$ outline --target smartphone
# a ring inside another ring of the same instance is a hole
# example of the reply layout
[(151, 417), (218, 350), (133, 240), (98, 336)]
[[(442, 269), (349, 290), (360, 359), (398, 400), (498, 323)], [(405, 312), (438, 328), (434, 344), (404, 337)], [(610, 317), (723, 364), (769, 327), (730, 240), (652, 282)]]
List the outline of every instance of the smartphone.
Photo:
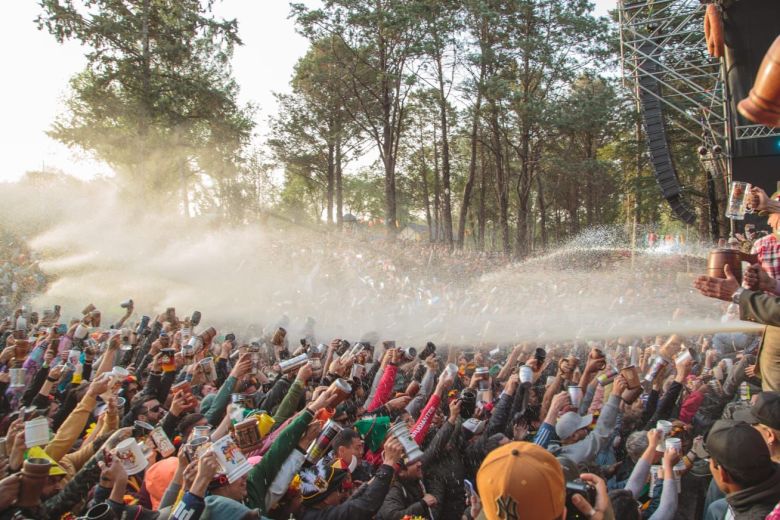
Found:
[(68, 332), (67, 331), (67, 325), (63, 323), (59, 324), (58, 324), (55, 330), (57, 334), (63, 335)]

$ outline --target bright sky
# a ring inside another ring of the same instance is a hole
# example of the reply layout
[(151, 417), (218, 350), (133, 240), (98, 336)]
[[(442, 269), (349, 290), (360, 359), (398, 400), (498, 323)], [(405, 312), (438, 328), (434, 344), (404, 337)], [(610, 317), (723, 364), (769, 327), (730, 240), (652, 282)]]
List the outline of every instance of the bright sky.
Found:
[[(62, 109), (69, 78), (82, 69), (85, 63), (82, 47), (72, 41), (60, 46), (47, 32), (37, 30), (34, 20), (39, 11), (38, 2), (17, 0), (6, 6), (0, 21), (0, 48), (6, 49), (4, 68), (7, 73), (0, 86), (0, 181), (18, 180), (26, 171), (57, 168), (82, 178), (90, 178), (98, 174), (111, 175), (106, 166), (91, 160), (78, 150), (71, 150), (44, 134)], [(240, 35), (245, 45), (236, 49), (233, 65), (235, 76), (241, 88), (240, 101), (253, 103), (260, 108), (257, 116), (258, 132), (264, 133), (268, 116), (275, 113), (276, 107), (272, 92), (288, 91), (288, 83), (294, 64), (306, 51), (307, 41), (295, 32), (293, 22), (288, 19), (289, 7), (287, 0), (224, 0), (216, 3), (215, 11), (218, 16), (238, 19)], [(614, 7), (615, 0), (595, 0), (597, 13), (602, 14)]]

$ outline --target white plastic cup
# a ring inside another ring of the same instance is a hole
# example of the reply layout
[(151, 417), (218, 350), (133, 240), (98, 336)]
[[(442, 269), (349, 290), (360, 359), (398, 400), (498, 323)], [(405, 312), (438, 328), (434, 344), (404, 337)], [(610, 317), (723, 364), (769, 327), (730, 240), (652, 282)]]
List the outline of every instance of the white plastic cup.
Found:
[(678, 354), (675, 360), (676, 365), (677, 364), (681, 364), (692, 358), (692, 356), (689, 350), (687, 349), (683, 349)]
[(583, 391), (581, 387), (575, 385), (571, 385), (568, 387), (568, 391), (572, 406), (579, 407), (582, 400), (583, 395)]
[(86, 337), (89, 331), (89, 328), (85, 325), (83, 323), (79, 323), (74, 333), (74, 337), (77, 339), (82, 340)]
[(118, 444), (116, 448), (116, 457), (119, 459), (128, 475), (134, 475), (144, 470), (148, 465), (148, 461), (144, 454), (142, 449), (138, 442), (133, 438), (128, 438)]
[(520, 383), (528, 383), (532, 382), (533, 376), (533, 370), (530, 366), (522, 365), (519, 370), (519, 379)]
[(665, 439), (665, 450), (676, 449), (679, 453), (682, 449), (682, 444), (679, 438), (670, 437)]
[(9, 371), (9, 376), (10, 380), (9, 384), (10, 388), (20, 388), (26, 386), (25, 369), (21, 368), (10, 368)]
[(50, 433), (48, 421), (45, 417), (38, 417), (25, 422), (25, 444), (27, 448), (35, 446), (43, 446), (49, 443), (50, 437)]
[(455, 363), (451, 363), (446, 366), (446, 371), (449, 376), (453, 378), (456, 378), (458, 374), (458, 367)]
[(672, 423), (668, 421), (663, 420), (659, 420), (656, 425), (656, 428), (661, 431), (661, 436), (656, 447), (656, 451), (663, 452), (665, 451), (665, 440), (671, 431), (672, 427)]

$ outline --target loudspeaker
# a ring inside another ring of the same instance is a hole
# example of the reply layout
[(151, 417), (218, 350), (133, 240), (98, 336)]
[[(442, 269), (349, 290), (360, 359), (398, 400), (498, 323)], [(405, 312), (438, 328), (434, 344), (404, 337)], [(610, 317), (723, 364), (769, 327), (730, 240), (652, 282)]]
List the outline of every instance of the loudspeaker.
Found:
[[(675, 215), (683, 221), (689, 224), (695, 223), (696, 218), (695, 213), (684, 204), (681, 197), (682, 191), (671, 155), (660, 98), (660, 85), (657, 79), (658, 71), (658, 65), (653, 61), (646, 59), (639, 64), (639, 92), (646, 137), (648, 145), (655, 178), (658, 183), (665, 198), (670, 204)], [(650, 42), (644, 42), (641, 47), (643, 54), (653, 56), (654, 44)]]

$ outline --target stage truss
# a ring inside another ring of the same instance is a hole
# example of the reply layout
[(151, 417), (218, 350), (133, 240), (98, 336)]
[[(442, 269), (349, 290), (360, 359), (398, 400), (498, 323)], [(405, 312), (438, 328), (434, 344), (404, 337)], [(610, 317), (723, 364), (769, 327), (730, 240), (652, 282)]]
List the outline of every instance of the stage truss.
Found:
[[(704, 37), (703, 22), (706, 5), (699, 0), (619, 0), (618, 5), (623, 83), (638, 99), (642, 92), (657, 98), (664, 109), (665, 120), (699, 140), (708, 152), (702, 155), (702, 162), (712, 162), (708, 166), (720, 174), (726, 174), (729, 137), (739, 140), (756, 139), (780, 135), (780, 130), (758, 125), (731, 125), (727, 103), (722, 60), (710, 57)], [(647, 88), (649, 78), (654, 81), (659, 88)]]

